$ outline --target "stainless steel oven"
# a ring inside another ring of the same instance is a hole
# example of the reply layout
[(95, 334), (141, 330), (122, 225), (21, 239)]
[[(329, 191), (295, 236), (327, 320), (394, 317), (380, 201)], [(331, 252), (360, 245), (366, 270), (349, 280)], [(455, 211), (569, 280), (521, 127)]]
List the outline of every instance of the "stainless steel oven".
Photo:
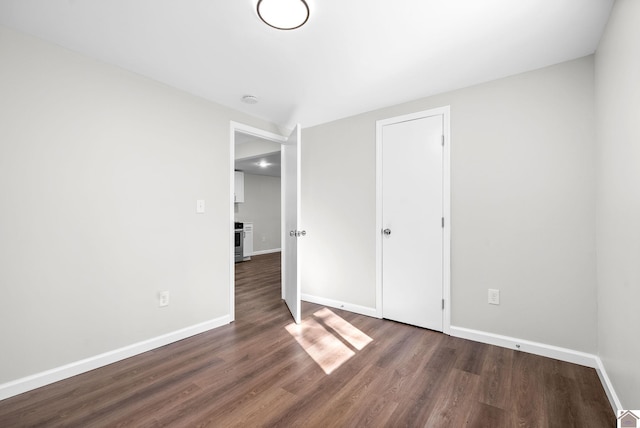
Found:
[(243, 261), (243, 252), (244, 230), (244, 226), (242, 222), (234, 222), (234, 228), (235, 250), (235, 263)]

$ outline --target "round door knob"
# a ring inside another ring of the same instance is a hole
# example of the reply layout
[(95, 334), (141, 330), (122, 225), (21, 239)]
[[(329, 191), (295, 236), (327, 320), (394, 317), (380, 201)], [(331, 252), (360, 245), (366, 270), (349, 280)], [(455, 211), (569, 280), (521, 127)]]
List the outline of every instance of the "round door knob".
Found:
[(387, 228), (388, 229), (384, 229), (383, 231), (384, 235), (389, 236), (391, 234), (391, 230)]

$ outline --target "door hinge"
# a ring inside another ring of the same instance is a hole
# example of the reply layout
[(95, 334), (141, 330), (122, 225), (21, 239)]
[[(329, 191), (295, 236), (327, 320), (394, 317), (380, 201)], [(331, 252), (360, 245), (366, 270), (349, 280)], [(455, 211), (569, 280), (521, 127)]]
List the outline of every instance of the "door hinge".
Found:
[(445, 137), (443, 134), (441, 137), (441, 143), (443, 147), (445, 144)]
[(444, 217), (441, 218), (441, 223), (443, 229), (445, 226), (445, 222)]
[(442, 299), (442, 310), (446, 309), (445, 308), (445, 301), (446, 300)]

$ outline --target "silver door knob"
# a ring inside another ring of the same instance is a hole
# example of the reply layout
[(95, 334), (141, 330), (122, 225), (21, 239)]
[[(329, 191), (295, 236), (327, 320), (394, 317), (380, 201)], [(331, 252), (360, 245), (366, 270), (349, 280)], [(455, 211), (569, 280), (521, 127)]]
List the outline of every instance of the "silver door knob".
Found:
[(391, 234), (391, 230), (387, 228), (388, 229), (384, 229), (383, 231), (384, 235), (389, 236)]
[(289, 232), (289, 234), (291, 237), (296, 236), (296, 231), (293, 230)]
[(306, 232), (307, 231), (303, 230), (299, 232), (300, 236), (305, 236), (306, 234)]

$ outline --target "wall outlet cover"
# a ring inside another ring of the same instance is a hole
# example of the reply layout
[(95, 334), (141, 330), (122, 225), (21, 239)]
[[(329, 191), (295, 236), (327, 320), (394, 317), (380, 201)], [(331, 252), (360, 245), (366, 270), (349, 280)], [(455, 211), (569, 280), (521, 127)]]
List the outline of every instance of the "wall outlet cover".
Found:
[(490, 304), (499, 305), (500, 295), (500, 291), (497, 289), (489, 289), (488, 292), (488, 303)]
[(169, 291), (163, 291), (159, 293), (159, 306), (161, 307), (165, 307), (169, 305), (169, 299), (170, 295)]

